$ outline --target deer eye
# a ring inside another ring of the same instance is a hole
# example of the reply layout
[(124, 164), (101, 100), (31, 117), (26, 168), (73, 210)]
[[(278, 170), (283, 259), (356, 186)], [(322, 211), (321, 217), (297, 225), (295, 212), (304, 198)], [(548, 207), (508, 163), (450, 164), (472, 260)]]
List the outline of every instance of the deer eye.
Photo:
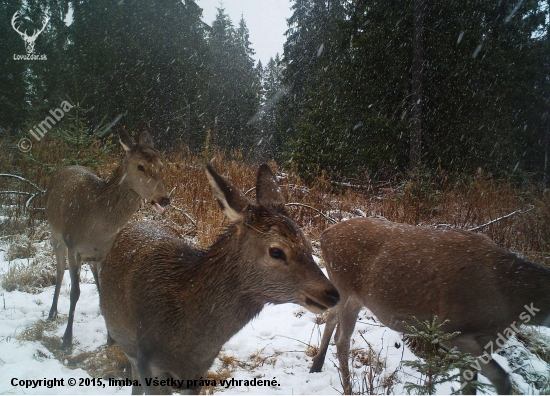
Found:
[(141, 165), (138, 165), (138, 170), (144, 172), (145, 172), (145, 168)]
[(285, 254), (281, 249), (273, 247), (272, 246), (269, 250), (269, 253), (272, 258), (277, 259), (284, 260), (286, 259), (286, 255)]

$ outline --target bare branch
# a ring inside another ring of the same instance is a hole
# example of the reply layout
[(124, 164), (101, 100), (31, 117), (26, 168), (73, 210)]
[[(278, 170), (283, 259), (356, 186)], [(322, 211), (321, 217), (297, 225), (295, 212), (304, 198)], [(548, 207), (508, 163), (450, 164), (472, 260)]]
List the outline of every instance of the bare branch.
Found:
[(27, 192), (20, 191), (16, 191), (10, 190), (12, 191), (0, 191), (0, 194), (11, 194), (22, 195), (31, 196), (34, 194)]
[(30, 197), (27, 201), (25, 206), (27, 210), (41, 211), (45, 211), (45, 208), (31, 208), (30, 206), (35, 198), (41, 195), (40, 191), (39, 193), (36, 193)]
[(318, 213), (331, 223), (336, 224), (338, 221), (327, 215), (323, 213), (319, 210), (309, 205), (304, 204), (300, 203), (288, 203), (284, 205), (287, 206), (298, 206), (307, 208), (312, 210)]
[[(283, 186), (288, 186), (289, 188), (294, 190), (298, 189), (305, 193), (307, 193), (311, 190), (308, 187), (299, 185), (291, 184), (287, 184)], [(256, 187), (253, 187), (249, 189), (243, 194), (247, 195), (253, 191), (254, 191)]]
[(170, 208), (171, 207), (177, 210), (190, 220), (195, 227), (196, 225), (196, 220), (195, 220), (188, 214), (182, 209), (172, 204), (170, 204)]
[(535, 206), (534, 205), (530, 205), (529, 204), (530, 208), (526, 210), (517, 210), (496, 219), (494, 219), (484, 224), (468, 229), (468, 231), (475, 231), (486, 227), (487, 226), (502, 220), (513, 216), (517, 214), (523, 214), (529, 212), (535, 208)]
[(20, 176), (11, 174), (0, 174), (0, 177), (3, 177), (14, 178), (27, 183), (31, 185), (36, 189), (42, 194), (46, 193), (45, 192), (45, 190), (43, 190), (34, 183)]

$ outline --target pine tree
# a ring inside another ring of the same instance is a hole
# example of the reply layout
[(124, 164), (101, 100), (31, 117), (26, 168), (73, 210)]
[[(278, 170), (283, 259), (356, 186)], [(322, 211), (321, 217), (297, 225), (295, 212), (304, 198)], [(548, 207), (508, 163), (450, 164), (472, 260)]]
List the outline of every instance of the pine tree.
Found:
[(208, 41), (211, 53), (211, 58), (209, 84), (205, 96), (209, 122), (213, 131), (213, 143), (228, 149), (250, 148), (255, 140), (256, 131), (253, 121), (259, 109), (260, 99), (260, 78), (255, 67), (252, 57), (254, 53), (248, 38), (249, 34), (244, 19), (240, 19), (239, 26), (236, 30), (229, 17), (223, 8), (218, 8), (218, 12), (212, 26)]
[[(403, 364), (414, 369), (421, 374), (420, 383), (415, 383), (407, 382), (404, 387), (409, 393), (414, 391), (418, 394), (427, 394), (432, 395), (436, 393), (436, 386), (443, 383), (457, 381), (463, 384), (464, 380), (461, 376), (461, 373), (451, 374), (449, 373), (456, 369), (470, 369), (475, 360), (471, 355), (460, 353), (455, 347), (450, 350), (445, 350), (439, 346), (459, 336), (460, 332), (446, 333), (441, 329), (450, 321), (446, 320), (439, 324), (437, 316), (433, 316), (431, 319), (421, 322), (414, 318), (419, 327), (403, 323), (409, 332), (404, 337), (406, 342), (413, 347), (415, 353), (419, 358), (419, 360), (411, 361), (404, 361)], [(483, 387), (478, 381), (471, 381), (469, 385), (479, 388)]]
[(206, 29), (200, 18), (202, 11), (193, 0), (174, 2), (170, 0), (122, 2), (78, 0), (74, 4), (74, 21), (71, 27), (70, 65), (74, 70), (79, 86), (86, 93), (93, 110), (89, 120), (92, 130), (111, 122), (117, 115), (129, 111), (124, 123), (137, 124), (143, 120), (150, 121), (160, 145), (168, 145), (176, 139), (194, 140), (201, 135), (203, 126), (200, 117), (204, 112), (200, 102), (200, 94), (204, 92), (207, 78), (207, 58)]
[(261, 108), (258, 114), (257, 120), (257, 124), (260, 131), (258, 145), (258, 160), (280, 159), (280, 154), (284, 148), (284, 133), (280, 132), (279, 117), (277, 110), (279, 103), (287, 93), (287, 91), (282, 82), (283, 67), (278, 52), (275, 57), (270, 58), (265, 68), (261, 68), (261, 62), (258, 66), (258, 72), (261, 76), (262, 83), (261, 88)]
[[(281, 127), (291, 132), (291, 143), (287, 158), (293, 160), (303, 172), (311, 172), (317, 167), (345, 176), (365, 171), (378, 178), (402, 172), (410, 166), (410, 135), (421, 137), (421, 157), (427, 168), (473, 172), (479, 167), (500, 175), (514, 173), (516, 169), (543, 170), (546, 122), (542, 115), (546, 113), (548, 97), (543, 53), (549, 48), (540, 28), (545, 26), (544, 11), (540, 1), (516, 3), (505, 1), (496, 4), (475, 0), (431, 3), (409, 0), (296, 1), (293, 15), (290, 19), (283, 61), (285, 68), (283, 81), (290, 89), (289, 96), (280, 102)], [(414, 35), (416, 11), (422, 10), (421, 21), (417, 26), (422, 35)], [(316, 144), (323, 144), (327, 152), (310, 149)]]

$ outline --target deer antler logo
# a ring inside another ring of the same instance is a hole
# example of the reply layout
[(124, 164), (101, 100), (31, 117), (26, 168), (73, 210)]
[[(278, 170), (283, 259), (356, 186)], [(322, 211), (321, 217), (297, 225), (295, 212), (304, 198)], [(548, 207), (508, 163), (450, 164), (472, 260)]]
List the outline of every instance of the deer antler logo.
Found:
[(42, 28), (39, 30), (35, 30), (32, 36), (27, 36), (27, 31), (21, 32), (16, 25), (16, 21), (21, 15), (19, 11), (18, 11), (13, 15), (11, 23), (13, 28), (17, 33), (21, 35), (21, 36), (25, 42), (26, 51), (28, 55), (33, 55), (34, 51), (35, 42), (37, 38), (43, 31), (46, 27), (49, 21), (49, 17), (45, 16)]

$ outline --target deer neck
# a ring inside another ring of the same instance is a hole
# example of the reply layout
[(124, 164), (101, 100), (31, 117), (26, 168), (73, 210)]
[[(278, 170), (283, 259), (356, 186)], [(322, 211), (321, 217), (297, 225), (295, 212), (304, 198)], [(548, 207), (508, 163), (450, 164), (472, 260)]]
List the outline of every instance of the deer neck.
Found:
[[(242, 241), (235, 243), (232, 230), (218, 238), (214, 244), (208, 251), (204, 252), (199, 264), (193, 268), (193, 273), (200, 277), (200, 282), (193, 282), (200, 290), (195, 294), (201, 296), (200, 301), (196, 301), (196, 305), (200, 306), (203, 313), (202, 321), (212, 323), (212, 327), (205, 324), (202, 328), (206, 329), (211, 328), (216, 334), (211, 334), (225, 342), (235, 334), (251, 320), (260, 313), (267, 301), (258, 296), (258, 274), (254, 269), (258, 265), (242, 257)], [(224, 323), (224, 326), (219, 326), (218, 323)]]
[(98, 202), (103, 206), (102, 211), (107, 213), (111, 220), (110, 223), (117, 231), (127, 223), (139, 207), (141, 200), (140, 196), (132, 190), (126, 180), (126, 176), (124, 163), (122, 163), (111, 175), (102, 188)]

